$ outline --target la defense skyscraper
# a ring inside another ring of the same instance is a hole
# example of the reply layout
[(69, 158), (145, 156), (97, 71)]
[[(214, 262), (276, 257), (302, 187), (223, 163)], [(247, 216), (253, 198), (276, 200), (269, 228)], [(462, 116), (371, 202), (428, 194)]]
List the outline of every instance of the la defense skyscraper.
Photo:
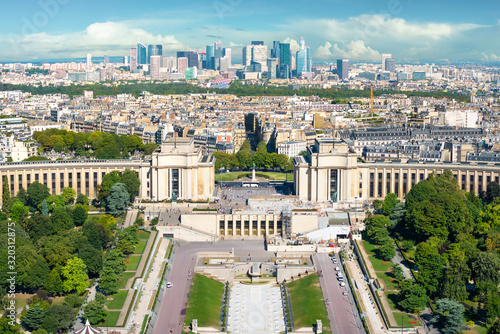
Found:
[(305, 44), (305, 40), (303, 36), (302, 36), (300, 40), (300, 48), (298, 52), (297, 50), (296, 57), (296, 63), (297, 77), (301, 77), (303, 73), (307, 72), (311, 72), (311, 64), (312, 60), (311, 55), (311, 51), (309, 47)]

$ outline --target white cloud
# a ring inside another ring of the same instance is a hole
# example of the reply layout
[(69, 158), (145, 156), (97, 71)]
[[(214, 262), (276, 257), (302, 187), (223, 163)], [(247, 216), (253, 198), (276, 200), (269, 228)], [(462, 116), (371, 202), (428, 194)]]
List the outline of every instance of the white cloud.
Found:
[(107, 53), (111, 55), (122, 54), (127, 54), (128, 49), (140, 42), (144, 44), (162, 44), (164, 49), (168, 51), (181, 50), (187, 47), (181, 43), (173, 35), (154, 35), (144, 30), (131, 27), (124, 23), (112, 22), (90, 24), (84, 31), (59, 35), (43, 33), (44, 32), (19, 36), (0, 36), (0, 41), (10, 43), (13, 47), (0, 49), (0, 57), (3, 59), (15, 59), (21, 57), (35, 57), (42, 58), (57, 55), (57, 57), (81, 57), (88, 53), (102, 54)]
[(345, 46), (340, 46), (337, 44), (332, 45), (330, 42), (326, 42), (324, 46), (319, 46), (315, 53), (315, 58), (319, 60), (324, 60), (341, 59), (339, 58), (347, 59), (355, 61), (377, 61), (381, 59), (381, 54), (377, 51), (371, 48), (366, 46), (362, 40), (355, 41), (348, 42)]
[(332, 54), (330, 49), (332, 46), (332, 44), (331, 43), (327, 41), (324, 46), (319, 46), (316, 51), (315, 50), (314, 56), (316, 59), (325, 60), (330, 59), (332, 58)]
[(292, 53), (293, 54), (294, 54), (301, 49), (300, 48), (299, 43), (295, 40), (291, 38), (288, 37), (283, 40), (283, 43), (289, 43), (290, 45), (290, 49)]
[(489, 54), (483, 53), (482, 54), (482, 60), (488, 62), (496, 62), (500, 61), (500, 56), (497, 55), (492, 53), (488, 55)]

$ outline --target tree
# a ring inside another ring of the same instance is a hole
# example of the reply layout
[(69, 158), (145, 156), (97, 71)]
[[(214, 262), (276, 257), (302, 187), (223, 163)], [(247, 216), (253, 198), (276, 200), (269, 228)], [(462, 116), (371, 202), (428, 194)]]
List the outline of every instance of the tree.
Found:
[(61, 275), (59, 274), (60, 268), (54, 268), (49, 274), (47, 278), (47, 280), (44, 285), (44, 290), (54, 296), (58, 296), (62, 294), (63, 292)]
[(89, 201), (87, 196), (83, 194), (79, 193), (81, 194), (78, 194), (76, 201), (77, 204), (80, 204), (84, 206), (88, 206), (89, 205)]
[(104, 305), (95, 300), (87, 304), (84, 309), (85, 317), (89, 320), (90, 324), (95, 325), (105, 320), (107, 316), (107, 312), (104, 308)]
[(64, 297), (64, 304), (65, 304), (73, 308), (79, 308), (82, 304), (83, 301), (81, 297), (76, 294), (70, 294)]
[(443, 294), (446, 298), (462, 301), (466, 300), (468, 296), (465, 285), (469, 281), (470, 275), (470, 271), (465, 260), (465, 252), (459, 248), (460, 244), (451, 244), (447, 251), (448, 263), (444, 273)]
[(402, 281), (404, 278), (403, 270), (399, 264), (394, 264), (390, 266), (391, 270), (390, 272), (393, 277), (398, 281)]
[(42, 208), (41, 212), (43, 216), (48, 217), (49, 215), (47, 203), (46, 199), (44, 199), (42, 203)]
[(37, 304), (29, 309), (24, 317), (22, 317), (22, 323), (31, 331), (38, 329), (41, 325), (43, 321), (44, 315), (45, 317), (45, 311), (38, 306), (40, 305)]
[(494, 199), (500, 197), (500, 185), (496, 182), (491, 182), (487, 184), (486, 197), (485, 199), (488, 204), (492, 203)]
[(17, 199), (13, 204), (11, 208), (11, 212), (9, 216), (12, 219), (17, 222), (23, 222), (27, 214), (28, 214), (29, 208), (25, 206), (20, 202)]
[(381, 200), (377, 199), (373, 201), (373, 206), (375, 210), (380, 210), (382, 208), (382, 204), (383, 202)]
[(119, 287), (119, 281), (120, 277), (112, 266), (106, 265), (108, 266), (104, 267), (100, 275), (99, 285), (99, 289), (108, 295), (113, 294), (117, 292)]
[(34, 246), (30, 243), (25, 243), (17, 247), (16, 256), (17, 284), (26, 289), (36, 289), (43, 286), (49, 274), (50, 270), (47, 262), (44, 257), (38, 254)]
[(38, 210), (39, 205), (41, 205), (43, 201), (44, 200), (50, 196), (50, 193), (48, 188), (46, 185), (42, 184), (37, 181), (36, 181), (32, 183), (31, 183), (27, 191), (28, 204), (30, 208), (30, 210), (34, 212), (34, 211)]
[(74, 257), (73, 259), (69, 259), (66, 266), (63, 267), (61, 271), (63, 279), (63, 290), (66, 292), (71, 292), (76, 290), (77, 294), (82, 294), (88, 286), (88, 281), (87, 268), (85, 264), (80, 258)]
[(431, 296), (434, 295), (441, 290), (441, 286), (443, 275), (444, 259), (439, 253), (438, 249), (440, 246), (436, 239), (432, 238), (427, 241), (419, 244), (416, 249), (415, 258), (419, 270), (417, 277), (418, 282), (426, 289)]
[(390, 221), (390, 224), (391, 228), (395, 228), (397, 225), (401, 223), (404, 218), (406, 214), (406, 208), (405, 203), (399, 202), (393, 208), (389, 217)]
[(16, 199), (22, 203), (22, 204), (26, 206), (27, 204), (27, 194), (26, 190), (22, 187), (21, 187), (18, 192), (16, 196)]
[(125, 187), (127, 191), (130, 195), (130, 201), (133, 202), (137, 193), (139, 192), (140, 185), (140, 181), (137, 175), (137, 173), (129, 169), (128, 169), (122, 174), (121, 179), (121, 183), (125, 184)]
[(500, 319), (497, 319), (493, 324), (488, 330), (486, 334), (500, 334)]
[(78, 249), (78, 257), (83, 260), (87, 268), (90, 277), (96, 277), (98, 273), (101, 269), (103, 264), (102, 252), (93, 247), (90, 243), (85, 243)]
[(64, 187), (63, 192), (62, 190), (61, 196), (63, 197), (65, 204), (68, 204), (73, 203), (74, 200), (76, 195), (76, 191), (73, 188), (69, 187)]
[(441, 333), (446, 334), (453, 334), (457, 333), (462, 329), (463, 325), (464, 306), (456, 301), (448, 298), (445, 298), (436, 300), (436, 312), (432, 320), (440, 325), (441, 329)]
[(11, 197), (10, 193), (10, 189), (7, 176), (6, 175), (3, 177), (2, 192), (3, 190), (2, 197), (2, 211), (7, 214), (10, 213)]
[(413, 313), (420, 313), (424, 309), (428, 299), (425, 288), (417, 283), (414, 284), (411, 279), (407, 279), (400, 282), (399, 286), (400, 290), (398, 294), (398, 303), (405, 311)]
[(68, 329), (72, 323), (74, 318), (74, 310), (70, 306), (62, 304), (64, 305), (51, 305), (47, 310), (43, 321), (41, 327), (50, 333), (56, 333)]
[(500, 283), (500, 261), (497, 255), (492, 252), (480, 252), (477, 256), (476, 260), (472, 264), (472, 277), (476, 285), (483, 283), (487, 283), (492, 284), (496, 286)]
[(85, 222), (87, 220), (88, 216), (87, 210), (80, 204), (76, 204), (71, 214), (75, 226), (82, 226)]
[(126, 189), (125, 184), (121, 183), (117, 183), (112, 186), (110, 190), (110, 194), (106, 200), (106, 208), (108, 212), (114, 215), (117, 215), (123, 212), (130, 204), (130, 196)]
[(98, 224), (94, 221), (89, 221), (84, 223), (82, 227), (82, 231), (84, 235), (88, 240), (91, 245), (98, 250), (104, 249), (111, 240), (110, 236), (110, 232), (108, 231), (102, 226)]
[(10, 321), (7, 317), (4, 317), (0, 318), (0, 333), (5, 334), (17, 334), (21, 333), (19, 329), (19, 325), (16, 323), (12, 326)]
[(388, 239), (383, 245), (379, 247), (377, 254), (382, 260), (389, 261), (396, 256), (395, 246), (392, 240)]
[(393, 209), (399, 201), (397, 197), (394, 193), (390, 193), (388, 194), (387, 194), (382, 204), (382, 212), (385, 216), (389, 217)]
[(119, 239), (116, 245), (116, 248), (121, 251), (126, 255), (131, 254), (133, 253), (135, 248), (133, 244), (132, 244), (128, 241), (123, 239)]
[(71, 229), (75, 228), (74, 227), (73, 219), (66, 209), (66, 208), (59, 207), (54, 210), (51, 216), (51, 219), (54, 229), (55, 232), (63, 231)]

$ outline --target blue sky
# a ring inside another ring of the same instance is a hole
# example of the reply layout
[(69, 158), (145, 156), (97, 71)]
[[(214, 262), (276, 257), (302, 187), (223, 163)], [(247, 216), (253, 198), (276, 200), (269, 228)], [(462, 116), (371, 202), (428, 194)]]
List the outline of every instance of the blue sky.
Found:
[(139, 41), (145, 44), (163, 44), (167, 53), (172, 54), (177, 50), (202, 50), (206, 44), (221, 40), (224, 46), (231, 47), (235, 56), (241, 53), (241, 46), (249, 44), (251, 40), (263, 40), (270, 46), (273, 40), (288, 41), (296, 48), (300, 36), (304, 36), (313, 53), (313, 61), (332, 61), (338, 58), (348, 58), (353, 61), (378, 61), (381, 53), (390, 53), (400, 62), (437, 61), (500, 61), (500, 3), (496, 0), (458, 1), (420, 0), (349, 1), (345, 0), (288, 1), (236, 0), (147, 1), (127, 0), (117, 1), (75, 0), (25, 0), (4, 2), (0, 14), (0, 42), (8, 47), (0, 49), (0, 60), (18, 61), (53, 58), (84, 57), (88, 52), (98, 57), (107, 54), (112, 56), (127, 55), (129, 48)]

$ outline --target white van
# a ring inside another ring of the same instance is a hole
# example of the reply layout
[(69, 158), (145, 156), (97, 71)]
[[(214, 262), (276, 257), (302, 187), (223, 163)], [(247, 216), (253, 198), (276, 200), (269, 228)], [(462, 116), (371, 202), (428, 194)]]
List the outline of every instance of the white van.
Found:
[(341, 282), (340, 285), (341, 287), (345, 287), (345, 282)]
[(336, 271), (340, 271), (340, 269), (338, 266), (336, 267), (335, 268)]

